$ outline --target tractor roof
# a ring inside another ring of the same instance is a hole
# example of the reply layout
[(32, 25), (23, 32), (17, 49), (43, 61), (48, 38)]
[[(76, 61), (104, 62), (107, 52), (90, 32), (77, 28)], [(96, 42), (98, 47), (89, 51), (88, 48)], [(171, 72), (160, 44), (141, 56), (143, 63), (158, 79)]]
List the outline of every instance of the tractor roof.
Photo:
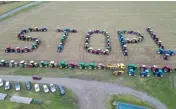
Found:
[(20, 62), (20, 63), (24, 63), (26, 61), (23, 60), (21, 61)]
[(55, 62), (54, 61), (50, 61), (50, 63), (54, 64)]
[(127, 66), (132, 67), (136, 67), (136, 65), (134, 64), (130, 64)]

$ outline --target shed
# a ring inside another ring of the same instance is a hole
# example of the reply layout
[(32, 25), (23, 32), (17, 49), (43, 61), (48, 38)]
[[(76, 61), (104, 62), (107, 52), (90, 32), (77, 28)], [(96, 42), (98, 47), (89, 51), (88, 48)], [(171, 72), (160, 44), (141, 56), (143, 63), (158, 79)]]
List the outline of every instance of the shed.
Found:
[(0, 93), (0, 100), (4, 100), (7, 96), (7, 94)]
[(30, 104), (32, 102), (32, 98), (23, 97), (17, 96), (12, 96), (10, 99), (11, 102), (22, 103), (26, 104)]

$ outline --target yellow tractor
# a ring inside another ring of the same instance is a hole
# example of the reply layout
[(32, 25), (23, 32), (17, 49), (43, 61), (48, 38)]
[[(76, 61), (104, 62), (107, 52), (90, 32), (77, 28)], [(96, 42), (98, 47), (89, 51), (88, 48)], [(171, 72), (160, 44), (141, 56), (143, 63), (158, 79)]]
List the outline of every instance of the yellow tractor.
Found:
[(124, 72), (123, 70), (117, 70), (115, 71), (114, 71), (111, 73), (115, 76), (121, 76), (125, 73)]
[(107, 67), (108, 69), (113, 70), (125, 70), (125, 65), (122, 63), (119, 63), (115, 64), (108, 64)]
[(118, 63), (118, 67), (119, 69), (124, 71), (125, 69), (125, 65), (122, 63)]

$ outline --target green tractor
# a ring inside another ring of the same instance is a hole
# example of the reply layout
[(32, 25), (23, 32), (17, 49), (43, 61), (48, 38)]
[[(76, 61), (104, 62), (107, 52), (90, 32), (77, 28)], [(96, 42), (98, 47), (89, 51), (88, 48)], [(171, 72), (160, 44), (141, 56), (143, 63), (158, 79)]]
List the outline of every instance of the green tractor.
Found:
[(0, 63), (0, 67), (9, 67), (9, 62), (5, 60), (1, 60)]
[(128, 67), (128, 75), (131, 76), (136, 76), (136, 74), (137, 66), (134, 64), (129, 64)]
[(97, 66), (96, 65), (94, 62), (90, 62), (92, 63), (89, 63), (89, 69), (96, 69)]
[(50, 64), (46, 61), (40, 61), (40, 64), (39, 65), (41, 68), (46, 67), (46, 69), (49, 65)]
[(87, 69), (89, 65), (83, 62), (80, 62), (79, 64), (79, 68), (82, 69)]
[(65, 61), (61, 61), (59, 65), (61, 69), (62, 68), (68, 68), (68, 65)]
[(28, 67), (28, 63), (26, 63), (23, 59), (21, 62), (20, 60), (19, 67), (23, 68), (26, 67), (24, 68)]
[(34, 44), (33, 42), (31, 49), (34, 49), (32, 50), (37, 49), (38, 46), (36, 42)]
[(54, 67), (58, 67), (57, 63), (53, 62), (55, 61), (50, 61), (49, 66), (49, 67), (54, 68)]

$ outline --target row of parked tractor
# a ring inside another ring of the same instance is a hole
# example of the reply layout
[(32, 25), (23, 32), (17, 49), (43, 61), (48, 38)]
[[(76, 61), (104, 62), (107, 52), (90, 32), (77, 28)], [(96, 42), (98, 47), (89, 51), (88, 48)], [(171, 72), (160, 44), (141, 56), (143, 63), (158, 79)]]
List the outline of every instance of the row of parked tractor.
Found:
[(176, 68), (174, 69), (171, 66), (167, 65), (161, 68), (156, 65), (150, 66), (143, 65), (139, 67), (138, 67), (134, 64), (129, 64), (126, 69), (125, 65), (122, 63), (112, 64), (108, 64), (106, 65), (101, 63), (89, 62), (91, 63), (80, 62), (79, 64), (75, 62), (70, 62), (68, 63), (64, 61), (59, 62), (51, 61), (50, 62), (46, 61), (39, 61), (41, 62), (35, 61), (28, 61), (28, 62), (21, 60), (23, 61), (18, 62), (13, 60), (9, 61), (5, 60), (1, 60), (0, 63), (0, 67), (13, 67), (30, 68), (39, 68), (37, 67), (44, 68), (49, 68), (47, 67), (54, 68), (67, 68), (74, 69), (72, 68), (87, 69), (106, 69), (111, 70), (113, 71), (113, 75), (123, 75), (125, 71), (127, 71), (129, 76), (136, 76), (136, 72), (140, 71), (141, 78), (142, 77), (149, 77), (151, 74), (152, 71), (154, 75), (158, 77), (163, 77), (164, 75), (164, 73), (171, 72), (176, 69)]
[(35, 37), (27, 36), (26, 33), (33, 32), (46, 32), (47, 30), (47, 28), (39, 28), (37, 27), (33, 28), (29, 27), (31, 28), (21, 30), (18, 34), (17, 37), (19, 40), (26, 41), (33, 41), (33, 44), (29, 47), (27, 47), (27, 46), (23, 48), (17, 47), (10, 47), (10, 46), (5, 49), (5, 52), (8, 53), (27, 53), (32, 51), (38, 48), (38, 47), (41, 43), (41, 40), (40, 39)]
[(146, 29), (148, 33), (149, 33), (151, 37), (154, 41), (155, 43), (158, 47), (158, 52), (157, 50), (158, 54), (159, 54), (163, 55), (163, 59), (166, 60), (168, 60), (170, 56), (173, 56), (174, 54), (174, 50), (166, 50), (163, 44), (162, 43), (162, 42), (156, 35), (150, 27), (149, 27)]
[(58, 52), (62, 52), (67, 39), (69, 33), (77, 33), (77, 29), (76, 28), (70, 29), (69, 28), (63, 29), (59, 29), (59, 28), (55, 31), (58, 32), (63, 32), (62, 36), (60, 40), (60, 44), (59, 42), (57, 49)]
[[(118, 30), (117, 32), (120, 43), (120, 44), (122, 51), (122, 52), (124, 56), (128, 56), (128, 52), (127, 45), (126, 44), (130, 43), (134, 44), (135, 43), (142, 42), (144, 40), (144, 36), (143, 36), (138, 32), (132, 31), (122, 30)], [(125, 39), (123, 35), (124, 34), (128, 34), (135, 35), (139, 37), (138, 39), (136, 38), (131, 39), (127, 38)]]
[[(109, 54), (111, 50), (111, 46), (110, 37), (109, 33), (104, 30), (101, 30), (97, 29), (95, 30), (89, 30), (89, 31), (86, 36), (84, 47), (89, 53), (100, 55), (108, 55)], [(94, 34), (103, 34), (105, 37), (105, 50), (101, 49), (94, 49), (90, 46), (89, 42), (90, 44), (90, 37)]]

